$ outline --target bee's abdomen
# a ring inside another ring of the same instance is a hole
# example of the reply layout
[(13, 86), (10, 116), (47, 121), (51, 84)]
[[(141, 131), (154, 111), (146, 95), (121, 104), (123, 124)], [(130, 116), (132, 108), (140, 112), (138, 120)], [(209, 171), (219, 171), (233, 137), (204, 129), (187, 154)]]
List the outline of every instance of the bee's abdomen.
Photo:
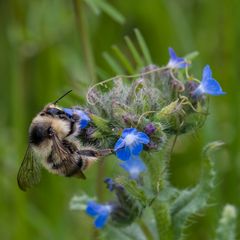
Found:
[(83, 164), (82, 158), (80, 156), (76, 159), (70, 159), (60, 160), (56, 161), (56, 159), (53, 155), (52, 152), (47, 159), (47, 166), (46, 166), (49, 171), (59, 175), (63, 175), (64, 176), (69, 177), (73, 176), (81, 170), (82, 170)]

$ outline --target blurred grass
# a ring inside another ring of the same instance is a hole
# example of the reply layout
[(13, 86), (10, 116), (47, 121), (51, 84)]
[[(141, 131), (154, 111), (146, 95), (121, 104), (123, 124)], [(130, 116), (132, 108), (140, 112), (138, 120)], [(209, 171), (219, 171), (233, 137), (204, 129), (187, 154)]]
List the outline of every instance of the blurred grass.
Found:
[[(81, 47), (82, 38), (77, 29), (72, 2), (61, 0), (43, 1), (31, 0), (0, 1), (0, 25), (2, 34), (0, 34), (0, 69), (1, 83), (0, 94), (1, 98), (0, 105), (2, 114), (0, 120), (1, 133), (0, 138), (0, 185), (1, 189), (0, 204), (0, 235), (2, 239), (92, 239), (92, 222), (84, 213), (72, 212), (68, 209), (69, 200), (76, 193), (87, 192), (90, 196), (95, 196), (96, 166), (89, 170), (89, 180), (81, 182), (75, 179), (67, 179), (51, 175), (43, 171), (42, 184), (25, 194), (19, 190), (16, 183), (16, 175), (27, 144), (27, 130), (32, 117), (47, 103), (57, 98), (61, 93), (74, 87), (74, 95), (61, 103), (67, 106), (84, 103), (84, 98), (87, 88), (91, 83)], [(223, 97), (211, 98), (210, 115), (204, 128), (197, 133), (179, 138), (173, 156), (171, 181), (178, 187), (192, 186), (197, 180), (199, 173), (201, 148), (209, 141), (221, 139), (227, 143), (225, 150), (218, 154), (219, 183), (212, 201), (216, 205), (203, 212), (205, 217), (196, 217), (196, 222), (188, 231), (188, 239), (210, 239), (214, 231), (222, 207), (226, 202), (240, 206), (240, 175), (239, 110), (240, 95), (238, 89), (240, 82), (238, 78), (239, 70), (239, 48), (240, 28), (238, 21), (240, 14), (240, 2), (236, 1), (227, 2), (222, 0), (200, 1), (171, 0), (127, 1), (116, 0), (111, 3), (126, 19), (124, 25), (120, 14), (115, 21), (108, 15), (103, 12), (97, 15), (87, 6), (85, 12), (87, 19), (94, 60), (99, 69), (104, 69), (104, 76), (109, 77), (114, 74), (103, 57), (103, 52), (108, 52), (114, 44), (122, 48), (125, 44), (124, 35), (134, 36), (134, 27), (139, 28), (149, 46), (154, 63), (161, 65), (168, 61), (167, 47), (172, 46), (181, 56), (198, 49), (200, 55), (194, 62), (193, 69), (200, 78), (202, 67), (207, 63), (211, 65), (214, 75), (228, 94)], [(111, 176), (118, 173), (113, 171), (117, 163), (111, 158), (105, 161), (106, 175)], [(104, 197), (111, 196), (105, 190)]]

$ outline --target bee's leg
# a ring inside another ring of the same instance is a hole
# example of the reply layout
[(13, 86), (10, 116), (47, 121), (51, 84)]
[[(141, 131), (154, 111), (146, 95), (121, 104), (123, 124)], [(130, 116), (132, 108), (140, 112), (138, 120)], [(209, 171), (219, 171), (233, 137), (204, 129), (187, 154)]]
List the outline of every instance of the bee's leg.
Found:
[(97, 150), (89, 149), (82, 149), (84, 150), (80, 150), (78, 151), (80, 155), (88, 157), (88, 156), (91, 157), (103, 157), (111, 154), (112, 152), (112, 150), (110, 149)]

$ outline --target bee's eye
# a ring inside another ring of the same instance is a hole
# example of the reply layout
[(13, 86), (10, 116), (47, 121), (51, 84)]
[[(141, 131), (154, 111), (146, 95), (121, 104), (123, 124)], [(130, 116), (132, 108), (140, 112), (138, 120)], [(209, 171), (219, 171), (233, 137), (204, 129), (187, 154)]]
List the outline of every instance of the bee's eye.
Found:
[(45, 140), (48, 136), (46, 132), (46, 128), (45, 127), (41, 125), (36, 125), (38, 126), (34, 126), (31, 130), (29, 135), (29, 139), (30, 143), (32, 143), (36, 145), (40, 144), (40, 143)]
[(61, 119), (68, 119), (68, 117), (64, 114), (60, 114), (59, 117)]
[(53, 116), (58, 115), (63, 113), (63, 111), (57, 108), (50, 108), (47, 110), (47, 114), (49, 114)]
[(39, 116), (43, 116), (47, 115), (43, 112), (39, 114), (41, 115)]

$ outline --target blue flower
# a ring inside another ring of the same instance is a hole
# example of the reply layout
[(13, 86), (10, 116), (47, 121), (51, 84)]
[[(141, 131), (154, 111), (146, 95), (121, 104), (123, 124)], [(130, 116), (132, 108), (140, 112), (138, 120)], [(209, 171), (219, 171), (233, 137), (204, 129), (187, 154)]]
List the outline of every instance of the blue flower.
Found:
[(67, 108), (63, 108), (63, 111), (70, 117), (72, 117), (73, 114), (77, 114), (80, 118), (80, 128), (82, 129), (86, 127), (87, 127), (88, 124), (91, 119), (89, 117), (84, 111), (77, 109)]
[(88, 215), (95, 218), (95, 222), (94, 223), (96, 228), (103, 228), (107, 221), (112, 211), (112, 205), (108, 204), (99, 204), (93, 201), (89, 201), (87, 205), (86, 211)]
[(223, 92), (221, 87), (219, 83), (214, 79), (212, 77), (212, 72), (209, 65), (206, 65), (203, 70), (202, 79), (202, 80), (198, 87), (194, 90), (192, 94), (196, 96), (204, 94), (215, 95), (213, 96), (222, 95), (226, 93), (224, 92)]
[(136, 179), (138, 178), (140, 173), (144, 172), (146, 169), (146, 167), (143, 161), (137, 156), (138, 157), (134, 157), (120, 164), (121, 167), (127, 171), (132, 179)]
[(189, 64), (183, 59), (185, 58), (178, 57), (175, 52), (172, 48), (169, 48), (169, 51), (170, 59), (167, 65), (167, 67), (172, 68), (184, 68)]
[(149, 137), (144, 133), (142, 132), (138, 132), (137, 129), (133, 128), (127, 128), (123, 130), (122, 135), (118, 140), (115, 145), (114, 147), (114, 151), (115, 151), (118, 158), (125, 161), (126, 160), (131, 159), (129, 158), (133, 155), (139, 155), (143, 149), (143, 144), (148, 144), (150, 141)]

